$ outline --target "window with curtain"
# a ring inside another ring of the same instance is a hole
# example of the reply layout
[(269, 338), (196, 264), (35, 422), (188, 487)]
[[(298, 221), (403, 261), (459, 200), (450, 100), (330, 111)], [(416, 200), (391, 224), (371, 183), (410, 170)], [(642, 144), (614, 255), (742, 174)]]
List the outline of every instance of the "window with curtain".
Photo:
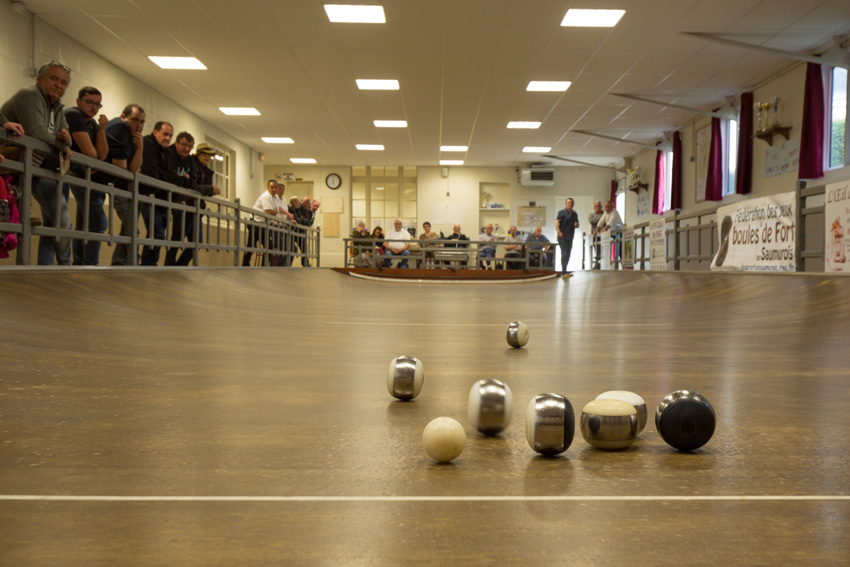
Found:
[(727, 120), (725, 124), (724, 140), (725, 138), (724, 156), (723, 156), (726, 174), (723, 185), (723, 196), (736, 193), (735, 192), (738, 146), (738, 120)]
[(848, 69), (836, 67), (831, 70), (830, 75), (829, 98), (829, 133), (827, 141), (827, 146), (829, 168), (835, 168), (850, 165), (846, 141), (846, 135), (847, 129), (846, 120), (848, 105)]
[(665, 181), (663, 193), (664, 197), (664, 202), (662, 210), (666, 212), (672, 208), (672, 191), (673, 169), (673, 150), (664, 152)]

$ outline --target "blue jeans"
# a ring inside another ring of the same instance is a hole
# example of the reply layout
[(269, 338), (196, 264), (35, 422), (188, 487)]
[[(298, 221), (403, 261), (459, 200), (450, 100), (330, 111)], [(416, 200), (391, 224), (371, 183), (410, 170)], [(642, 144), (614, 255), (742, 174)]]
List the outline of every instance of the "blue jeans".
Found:
[[(494, 258), (496, 253), (495, 248), (489, 247), (482, 247), (479, 251), (479, 258)], [(486, 261), (487, 266), (493, 265), (491, 264), (493, 263), (489, 260)], [(483, 260), (479, 262), (482, 268), (485, 262)]]
[[(399, 253), (393, 253), (392, 249), (387, 248), (385, 254), (384, 267), (391, 267), (391, 257), (395, 255), (396, 256), (409, 256), (410, 254), (409, 250), (405, 250)], [(408, 258), (403, 258), (399, 263), (398, 268), (408, 268)]]
[[(166, 240), (166, 228), (168, 217), (168, 209), (164, 207), (158, 206), (153, 206), (153, 224), (151, 224), (151, 207), (146, 203), (141, 205), (141, 215), (147, 229), (147, 237), (162, 240)], [(144, 246), (141, 255), (141, 265), (157, 265), (159, 260), (161, 246)]]
[(572, 237), (568, 238), (564, 238), (558, 239), (558, 244), (560, 249), (561, 255), (561, 273), (564, 274), (566, 273), (571, 253), (573, 242), (573, 238)]
[[(105, 233), (108, 225), (107, 218), (104, 210), (105, 192), (90, 190), (88, 207), (89, 215), (87, 232), (102, 234)], [(96, 240), (90, 240), (85, 242), (81, 239), (74, 239), (73, 243), (74, 265), (99, 265), (101, 242)], [(76, 229), (84, 232), (84, 212), (86, 208), (86, 192), (84, 187), (70, 186), (70, 189), (74, 196), (77, 204), (76, 217)]]
[[(55, 180), (39, 178), (33, 191), (33, 195), (40, 206), (45, 227), (55, 227), (63, 229), (72, 229), (70, 217), (67, 205), (69, 194), (67, 186), (63, 187), (61, 193), (62, 197), (60, 203), (56, 204), (56, 191), (57, 185)], [(70, 265), (71, 252), (70, 247), (71, 239), (67, 237), (57, 238), (46, 236), (39, 236), (37, 265), (54, 265), (54, 255), (58, 265)], [(58, 227), (56, 223), (57, 215), (59, 220)]]
[[(181, 242), (188, 237), (188, 242), (194, 242), (194, 230), (195, 214), (187, 212), (185, 214), (185, 228), (183, 225), (183, 211), (175, 209), (172, 212), (172, 231), (171, 240), (177, 242)], [(179, 248), (173, 247), (168, 250), (166, 254), (165, 265), (177, 265), (188, 266), (194, 258), (194, 252), (193, 248), (184, 248), (181, 253)], [(199, 226), (198, 241), (203, 243), (203, 234), (202, 227)]]

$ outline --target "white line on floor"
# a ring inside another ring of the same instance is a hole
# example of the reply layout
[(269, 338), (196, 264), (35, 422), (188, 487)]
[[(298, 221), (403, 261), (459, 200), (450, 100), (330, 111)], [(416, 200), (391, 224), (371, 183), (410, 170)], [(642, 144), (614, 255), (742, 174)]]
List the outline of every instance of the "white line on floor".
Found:
[(682, 496), (560, 496), (555, 495), (549, 496), (169, 496), (165, 495), (153, 496), (66, 495), (65, 495), (0, 495), (0, 501), (59, 501), (82, 502), (284, 502), (433, 502), (582, 502), (681, 501), (850, 501), (850, 495), (704, 495)]

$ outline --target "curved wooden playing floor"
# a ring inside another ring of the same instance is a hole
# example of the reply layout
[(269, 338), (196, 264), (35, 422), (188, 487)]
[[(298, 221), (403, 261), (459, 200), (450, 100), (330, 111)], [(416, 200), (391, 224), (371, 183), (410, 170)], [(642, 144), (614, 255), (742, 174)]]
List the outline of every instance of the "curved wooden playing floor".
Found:
[[(685, 273), (578, 272), (572, 278), (517, 284), (367, 282), (329, 269), (0, 270), (0, 321), (5, 332), (0, 388), (0, 566), (57, 565), (409, 565), (841, 565), (850, 558), (850, 349), (850, 278), (803, 275), (729, 275)], [(712, 441), (696, 452), (682, 455), (663, 443), (651, 422), (629, 451), (605, 452), (591, 448), (579, 435), (561, 458), (539, 458), (527, 445), (523, 428), (525, 407), (535, 393), (565, 393), (577, 410), (605, 389), (628, 389), (643, 395), (652, 411), (665, 394), (681, 388), (695, 389), (713, 402), (719, 423)], [(466, 415), (467, 393), (474, 380), (505, 379), (515, 394), (514, 420), (502, 436), (487, 439), (469, 430)], [(443, 414), (460, 420), (467, 428), (467, 449), (453, 464), (439, 465), (427, 459), (418, 441), (425, 423)], [(409, 403), (393, 401), (385, 387), (388, 362), (400, 353), (419, 357), (426, 367), (422, 396)], [(505, 324), (518, 319), (528, 323), (532, 338), (525, 349), (513, 350), (505, 342)]]

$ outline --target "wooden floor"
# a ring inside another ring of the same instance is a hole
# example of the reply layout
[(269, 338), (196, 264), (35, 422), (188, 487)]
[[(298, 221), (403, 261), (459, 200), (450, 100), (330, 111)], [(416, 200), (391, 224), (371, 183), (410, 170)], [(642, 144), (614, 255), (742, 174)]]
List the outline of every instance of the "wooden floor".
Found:
[[(431, 283), (366, 281), (328, 269), (0, 270), (0, 327), (5, 331), (0, 387), (0, 566), (10, 566), (497, 565), (848, 565), (850, 550), (850, 278), (791, 275), (577, 272), (572, 278), (526, 283)], [(525, 407), (534, 394), (553, 391), (567, 395), (577, 410), (605, 389), (628, 389), (645, 396), (651, 411), (667, 393), (692, 388), (711, 400), (719, 417), (714, 439), (693, 454), (678, 453), (663, 442), (651, 423), (627, 452), (606, 452), (591, 448), (579, 435), (561, 458), (539, 458), (527, 445), (523, 428)], [(515, 394), (514, 421), (501, 437), (484, 438), (470, 430), (466, 418), (466, 395), (474, 381), (485, 378), (505, 379)], [(458, 418), (467, 427), (467, 449), (453, 464), (437, 465), (424, 454), (419, 439), (426, 422), (443, 415)], [(395, 402), (385, 390), (388, 361), (402, 353), (419, 357), (425, 365), (425, 389), (413, 403)], [(518, 319), (530, 325), (528, 347), (514, 351), (504, 341), (506, 323)]]

